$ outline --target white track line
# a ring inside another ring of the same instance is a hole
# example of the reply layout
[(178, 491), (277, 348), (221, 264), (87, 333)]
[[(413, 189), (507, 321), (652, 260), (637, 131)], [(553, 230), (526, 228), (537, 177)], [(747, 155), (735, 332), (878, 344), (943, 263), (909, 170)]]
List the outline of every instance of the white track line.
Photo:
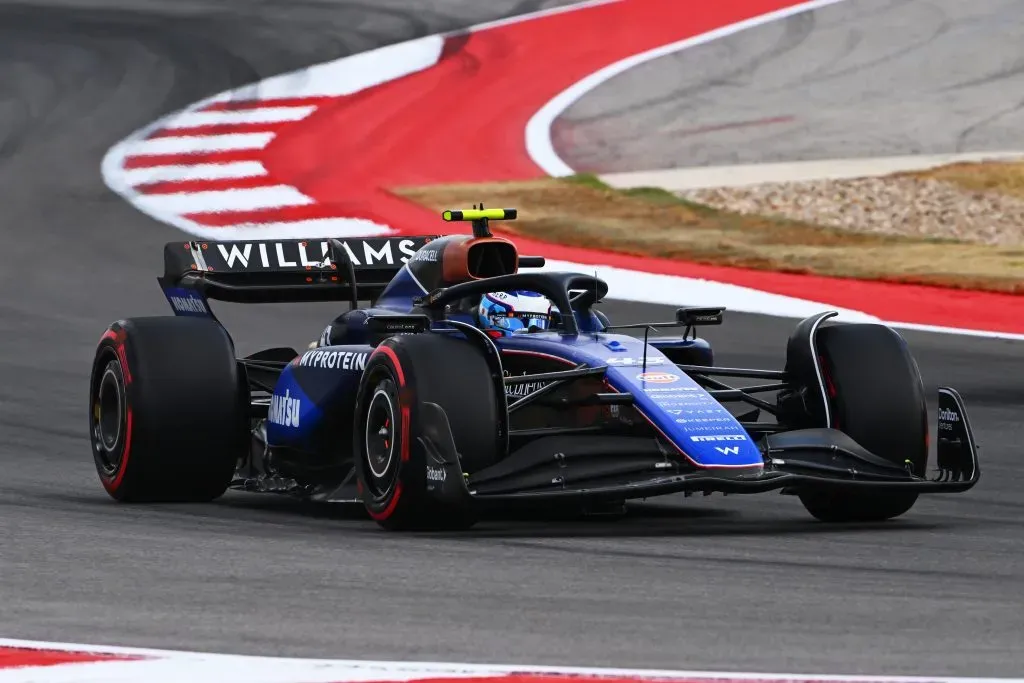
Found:
[(302, 120), (316, 110), (316, 106), (297, 106), (291, 107), (270, 106), (261, 108), (236, 111), (208, 111), (186, 112), (168, 122), (167, 129), (173, 129), (215, 125), (259, 124), (266, 123), (289, 122)]
[(552, 124), (564, 112), (588, 93), (609, 80), (641, 64), (719, 39), (752, 28), (798, 14), (841, 2), (843, 0), (814, 0), (746, 20), (628, 57), (603, 68), (569, 87), (547, 103), (529, 120), (525, 133), (525, 142), (528, 154), (535, 163), (551, 176), (560, 177), (571, 175), (575, 172), (555, 151), (551, 133)]
[(396, 44), (390, 45), (275, 77), (220, 95), (214, 101), (253, 100), (269, 100), (281, 98), (308, 97), (333, 97), (346, 95), (429, 68), (438, 62), (445, 40), (439, 35), (432, 35)]
[(1024, 334), (971, 329), (903, 322), (883, 321), (886, 325), (894, 328), (932, 333), (951, 334), (966, 336), (986, 338), (994, 338), (1018, 341), (1024, 341)]
[(157, 166), (124, 171), (124, 181), (130, 185), (135, 186), (158, 182), (172, 182), (194, 180), (208, 180), (231, 179), (264, 176), (268, 173), (260, 161), (244, 161), (219, 164), (175, 165)]
[(771, 311), (771, 315), (800, 319), (828, 310), (840, 312), (837, 320), (848, 322), (879, 322), (878, 318), (859, 311), (841, 308), (822, 302), (776, 294), (729, 283), (672, 275), (641, 272), (608, 266), (584, 264), (564, 261), (548, 260), (542, 270), (561, 272), (567, 271), (593, 274), (609, 283), (609, 299), (640, 302), (672, 306), (696, 305), (707, 306), (723, 306), (732, 311), (752, 313)]
[(150, 211), (158, 213), (171, 212), (182, 214), (234, 211), (246, 211), (312, 204), (314, 201), (291, 186), (278, 185), (268, 187), (166, 194), (140, 195), (135, 201)]
[(858, 683), (1019, 683), (1022, 679), (934, 677), (822, 675), (580, 667), (569, 666), (497, 665), (432, 662), (404, 662), (336, 659), (312, 659), (227, 655), (180, 651), (48, 643), (2, 639), (0, 647), (33, 648), (53, 650), (147, 656), (149, 660), (73, 664), (0, 670), (0, 683), (81, 683), (88, 681), (111, 683), (179, 683), (185, 680), (197, 683), (347, 683), (374, 681), (412, 681), (429, 678), (502, 677), (510, 674), (549, 675), (579, 678), (589, 677), (595, 683), (600, 683), (600, 678), (617, 677), (637, 680), (690, 681), (697, 679), (728, 681), (744, 680), (753, 683), (807, 683), (819, 681)]
[(895, 173), (926, 170), (954, 163), (1015, 160), (1024, 158), (1024, 151), (1008, 151), (934, 155), (918, 155), (858, 158), (680, 168), (605, 174), (600, 179), (615, 188), (658, 187), (673, 192), (705, 188), (736, 187), (769, 183), (787, 183), (826, 180), (839, 180), (883, 176)]
[(183, 154), (254, 149), (262, 149), (274, 138), (274, 133), (239, 133), (218, 135), (196, 136), (164, 137), (138, 141), (131, 145), (129, 156), (141, 156), (171, 154)]
[(907, 322), (896, 322), (882, 319), (860, 311), (838, 307), (824, 302), (781, 295), (723, 282), (673, 275), (650, 273), (605, 266), (548, 260), (543, 270), (592, 273), (609, 283), (609, 299), (675, 306), (693, 305), (706, 306), (720, 305), (733, 312), (763, 314), (784, 318), (801, 319), (830, 309), (839, 313), (834, 321), (880, 323), (899, 329), (977, 337), (1024, 341), (1024, 334), (983, 330), (975, 330)]
[(267, 79), (263, 81), (215, 96), (202, 104), (238, 100), (268, 100), (298, 97), (334, 97), (346, 95), (432, 67), (439, 61), (446, 37), (544, 18), (552, 15), (581, 10), (625, 0), (587, 0), (577, 4), (540, 10), (526, 14), (476, 25), (470, 27), (390, 45)]

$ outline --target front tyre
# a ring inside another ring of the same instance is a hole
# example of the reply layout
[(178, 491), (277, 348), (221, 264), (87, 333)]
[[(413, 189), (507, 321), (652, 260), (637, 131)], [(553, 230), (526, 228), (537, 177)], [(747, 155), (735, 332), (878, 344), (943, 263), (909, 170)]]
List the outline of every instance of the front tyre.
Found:
[(468, 341), (435, 334), (392, 337), (377, 347), (366, 364), (358, 394), (354, 432), (355, 469), (363, 502), (370, 516), (381, 526), (390, 530), (443, 530), (467, 529), (477, 521), (471, 505), (440, 501), (429, 494), (427, 488), (428, 472), (426, 456), (418, 440), (423, 431), (420, 421), (420, 406), (425, 402), (436, 403), (446, 412), (464, 472), (471, 473), (497, 462), (500, 452), (497, 425), (498, 404), (493, 381), (484, 355)]
[(220, 325), (211, 320), (179, 317), (154, 317), (123, 320), (111, 325), (102, 336), (95, 353), (90, 382), (89, 430), (95, 466), (102, 485), (111, 497), (121, 502), (200, 502), (213, 500), (224, 493), (231, 481), (238, 458), (247, 452), (247, 401), (229, 337)]
[[(871, 452), (920, 476), (925, 476), (928, 456), (928, 433), (927, 410), (923, 382), (916, 362), (903, 338), (888, 326), (874, 324), (847, 324), (820, 328), (818, 344), (832, 417), (832, 427), (845, 433)], [(876, 522), (898, 517), (911, 509), (919, 495), (914, 492), (859, 492), (844, 490), (807, 490), (798, 495), (810, 515), (825, 522)]]

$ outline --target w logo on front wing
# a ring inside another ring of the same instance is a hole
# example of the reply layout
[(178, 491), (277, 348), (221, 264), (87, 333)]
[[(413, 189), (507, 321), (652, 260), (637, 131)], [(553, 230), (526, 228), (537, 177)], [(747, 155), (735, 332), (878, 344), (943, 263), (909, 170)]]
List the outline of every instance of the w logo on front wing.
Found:
[(726, 447), (715, 447), (715, 450), (723, 454), (730, 455), (739, 455), (739, 447), (735, 446), (728, 446)]

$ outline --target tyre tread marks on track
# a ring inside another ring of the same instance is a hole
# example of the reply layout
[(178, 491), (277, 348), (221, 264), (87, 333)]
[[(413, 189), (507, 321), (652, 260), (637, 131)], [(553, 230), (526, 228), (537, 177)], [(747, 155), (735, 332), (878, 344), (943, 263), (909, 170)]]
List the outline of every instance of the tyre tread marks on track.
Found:
[[(573, 117), (572, 124), (576, 126), (611, 117), (633, 114), (641, 114), (650, 108), (670, 104), (674, 105), (674, 110), (681, 118), (706, 89), (717, 87), (734, 87), (744, 79), (752, 78), (767, 61), (779, 58), (798, 49), (803, 41), (812, 34), (816, 25), (814, 12), (806, 12), (778, 21), (783, 29), (782, 35), (772, 44), (755, 54), (744, 56), (727, 41), (714, 46), (729, 53), (723, 62), (729, 65), (726, 71), (709, 77), (702, 81), (677, 87), (666, 92), (658, 91), (640, 101), (625, 99), (620, 105), (607, 108), (598, 113)], [(650, 134), (650, 130), (639, 130), (620, 139), (639, 139)], [(608, 89), (616, 89), (616, 81), (624, 78), (625, 74), (608, 81)]]
[[(1011, 0), (999, 0), (973, 5), (951, 0), (848, 0), (814, 11), (815, 34), (776, 59), (761, 63), (757, 80), (739, 81), (715, 78), (721, 70), (732, 70), (730, 59), (720, 57), (733, 49), (740, 55), (762, 51), (778, 41), (782, 26), (758, 27), (717, 43), (662, 58), (614, 79), (576, 102), (559, 122), (561, 150), (571, 167), (590, 172), (615, 172), (651, 168), (907, 154), (991, 150), (1013, 147), (1021, 113), (1018, 82), (1022, 73), (1017, 47), (1024, 36), (1024, 8)], [(793, 122), (772, 128), (717, 129), (712, 126), (733, 110), (747, 112), (746, 120), (783, 112), (793, 114)], [(686, 127), (706, 129), (700, 136), (676, 136), (676, 111), (688, 111), (695, 123)], [(663, 82), (694, 84), (680, 101), (664, 101)]]

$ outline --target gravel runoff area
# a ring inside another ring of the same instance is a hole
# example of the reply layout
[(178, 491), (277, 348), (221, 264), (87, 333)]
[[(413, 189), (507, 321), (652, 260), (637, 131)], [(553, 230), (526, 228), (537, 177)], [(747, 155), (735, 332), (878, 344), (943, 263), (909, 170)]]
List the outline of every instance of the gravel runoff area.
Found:
[(891, 176), (851, 179), (759, 184), (739, 187), (687, 190), (678, 194), (685, 199), (738, 213), (769, 215), (854, 231), (943, 239), (1006, 247), (1024, 245), (1024, 199), (996, 192), (970, 191), (951, 183), (930, 178), (896, 174)]

